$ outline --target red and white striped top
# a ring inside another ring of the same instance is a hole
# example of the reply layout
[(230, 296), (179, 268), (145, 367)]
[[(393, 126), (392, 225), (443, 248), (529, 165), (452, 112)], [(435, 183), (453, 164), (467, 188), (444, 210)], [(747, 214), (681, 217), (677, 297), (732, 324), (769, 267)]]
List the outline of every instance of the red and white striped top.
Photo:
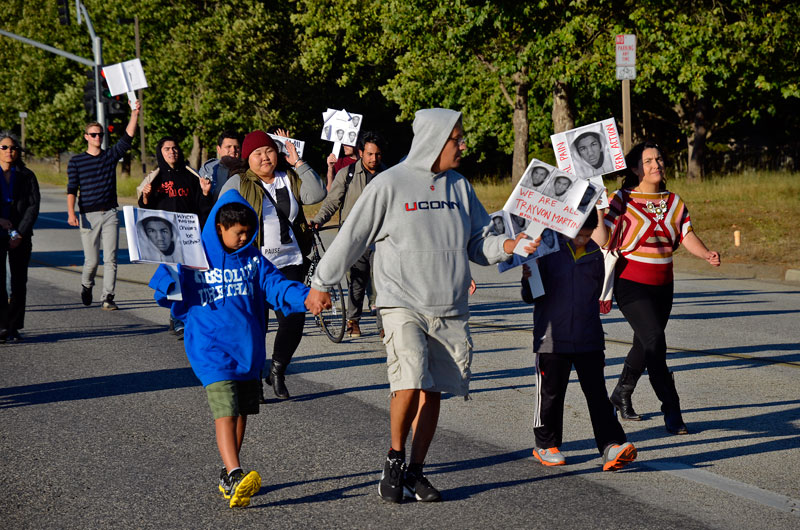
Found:
[[(678, 247), (686, 234), (693, 230), (687, 208), (678, 195), (667, 191), (654, 193), (647, 193), (625, 190), (627, 204), (619, 227), (622, 231), (620, 250), (625, 259), (617, 262), (622, 269), (618, 277), (641, 283), (652, 285), (663, 285), (673, 281), (673, 253)], [(613, 230), (614, 225), (623, 208), (622, 190), (618, 190), (611, 198), (608, 212), (603, 220), (609, 230)], [(609, 241), (613, 241), (613, 234), (609, 233)]]

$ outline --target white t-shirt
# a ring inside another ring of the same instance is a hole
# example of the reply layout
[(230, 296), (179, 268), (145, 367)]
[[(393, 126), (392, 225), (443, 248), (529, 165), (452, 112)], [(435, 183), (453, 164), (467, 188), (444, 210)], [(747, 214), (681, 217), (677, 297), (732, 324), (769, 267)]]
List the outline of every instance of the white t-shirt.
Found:
[[(290, 227), (291, 243), (282, 245), (280, 235), (280, 221), (273, 202), (265, 196), (262, 206), (262, 223), (263, 245), (261, 249), (262, 255), (266, 257), (275, 267), (280, 268), (291, 265), (299, 265), (303, 263), (303, 257), (298, 245), (295, 235)], [(291, 203), (289, 221), (293, 223), (299, 212), (299, 206), (292, 192), (290, 180), (285, 172), (276, 172), (273, 182), (269, 184), (260, 181), (267, 193), (277, 202), (276, 190), (286, 188)]]

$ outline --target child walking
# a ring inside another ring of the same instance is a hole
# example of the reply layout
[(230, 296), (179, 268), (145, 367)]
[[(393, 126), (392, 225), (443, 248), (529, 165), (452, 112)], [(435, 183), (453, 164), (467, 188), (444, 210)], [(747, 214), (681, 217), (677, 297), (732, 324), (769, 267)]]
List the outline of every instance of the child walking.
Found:
[(259, 377), (265, 361), (265, 310), (267, 306), (288, 313), (304, 312), (308, 288), (299, 282), (289, 281), (252, 245), (259, 225), (255, 212), (236, 190), (232, 190), (222, 195), (211, 212), (202, 232), (202, 239), (210, 268), (204, 272), (178, 267), (177, 275), (164, 265), (159, 267), (150, 282), (157, 302), (164, 307), (172, 306), (178, 318), (185, 322), (185, 350), (194, 372), (205, 388), (209, 405), (214, 418), (217, 445), (224, 466), (219, 477), (219, 490), (232, 508), (248, 506), (252, 496), (260, 490), (261, 478), (257, 471), (246, 472), (242, 467), (239, 458), (249, 414), (258, 414), (261, 393)]
[(523, 264), (522, 298), (525, 302), (534, 304), (534, 349), (536, 366), (537, 404), (534, 421), (535, 445), (533, 456), (546, 466), (565, 465), (565, 459), (559, 449), (562, 442), (564, 401), (571, 368), (574, 366), (587, 403), (597, 447), (602, 456), (604, 471), (619, 470), (636, 458), (637, 452), (632, 443), (628, 442), (608, 397), (604, 376), (604, 338), (599, 309), (599, 299), (604, 277), (604, 260), (599, 248), (590, 238), (598, 223), (597, 211), (593, 209), (576, 237), (568, 240), (561, 235), (560, 250), (538, 259), (538, 266), (545, 292), (543, 296), (533, 299), (527, 279), (531, 274), (530, 268)]

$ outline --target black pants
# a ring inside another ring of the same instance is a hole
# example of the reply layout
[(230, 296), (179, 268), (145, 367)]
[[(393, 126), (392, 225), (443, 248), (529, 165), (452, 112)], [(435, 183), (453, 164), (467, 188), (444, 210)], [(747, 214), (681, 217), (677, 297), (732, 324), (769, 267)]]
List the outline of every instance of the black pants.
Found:
[[(0, 282), (2, 286), (0, 290), (0, 328), (10, 330), (16, 330), (24, 328), (24, 322), (27, 288), (28, 268), (32, 252), (32, 242), (30, 237), (25, 237), (21, 243), (14, 249), (9, 249), (9, 239), (4, 237), (0, 243)], [(9, 272), (11, 278), (11, 290), (10, 301), (6, 288), (6, 279)], [(6, 257), (11, 270), (6, 269)]]
[(666, 361), (666, 346), (665, 330), (672, 309), (674, 286), (672, 282), (666, 285), (656, 286), (644, 284), (623, 279), (617, 279), (614, 286), (616, 303), (634, 332), (633, 345), (624, 361), (635, 374), (642, 374), (646, 369), (654, 389), (658, 392), (661, 387), (672, 387), (670, 374)]
[(613, 407), (608, 398), (604, 375), (604, 353), (600, 351), (576, 354), (542, 353), (537, 354), (538, 423), (542, 426), (534, 428), (536, 446), (543, 449), (558, 447), (562, 444), (564, 402), (572, 366), (574, 366), (587, 403), (597, 448), (602, 453), (607, 446), (614, 444), (624, 444), (627, 440), (623, 430), (615, 415)]
[[(305, 321), (305, 313), (293, 313), (285, 316), (281, 311), (275, 311), (277, 323), (278, 323), (274, 344), (272, 359), (284, 365), (288, 365), (302, 338)], [(279, 269), (287, 279), (295, 281), (303, 282), (307, 268), (305, 264), (303, 265), (291, 265)], [(268, 311), (265, 317), (268, 323)]]

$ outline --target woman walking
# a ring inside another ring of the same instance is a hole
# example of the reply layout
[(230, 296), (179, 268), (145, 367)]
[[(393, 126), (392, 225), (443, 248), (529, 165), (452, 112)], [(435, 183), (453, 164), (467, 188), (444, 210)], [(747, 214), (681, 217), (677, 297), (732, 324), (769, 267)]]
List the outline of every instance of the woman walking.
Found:
[(631, 396), (641, 375), (646, 369), (653, 388), (662, 405), (666, 430), (673, 434), (687, 434), (688, 430), (682, 418), (679, 399), (672, 374), (667, 367), (665, 330), (673, 304), (673, 253), (681, 243), (691, 254), (705, 260), (712, 266), (720, 266), (720, 254), (708, 249), (693, 229), (687, 208), (679, 196), (666, 190), (664, 158), (660, 147), (651, 141), (634, 146), (626, 157), (629, 172), (621, 188), (611, 198), (608, 212), (594, 239), (620, 252), (615, 272), (614, 295), (619, 308), (634, 331), (633, 345), (626, 358), (620, 378), (610, 398), (622, 419), (637, 421), (643, 419), (633, 409)]
[[(220, 196), (231, 189), (236, 189), (255, 210), (261, 222), (261, 228), (254, 243), (265, 257), (282, 272), (287, 279), (302, 282), (307, 271), (307, 257), (311, 247), (311, 234), (303, 210), (303, 204), (316, 204), (326, 197), (325, 184), (311, 167), (299, 158), (294, 145), (287, 141), (285, 145), (288, 155), (280, 155), (278, 146), (264, 131), (256, 130), (245, 136), (242, 148), (242, 165), (232, 170), (232, 175), (220, 191)], [(266, 379), (278, 398), (287, 400), (290, 396), (285, 384), (286, 369), (301, 340), (306, 316), (301, 313), (286, 315), (276, 310), (278, 328), (275, 336), (271, 367)]]

